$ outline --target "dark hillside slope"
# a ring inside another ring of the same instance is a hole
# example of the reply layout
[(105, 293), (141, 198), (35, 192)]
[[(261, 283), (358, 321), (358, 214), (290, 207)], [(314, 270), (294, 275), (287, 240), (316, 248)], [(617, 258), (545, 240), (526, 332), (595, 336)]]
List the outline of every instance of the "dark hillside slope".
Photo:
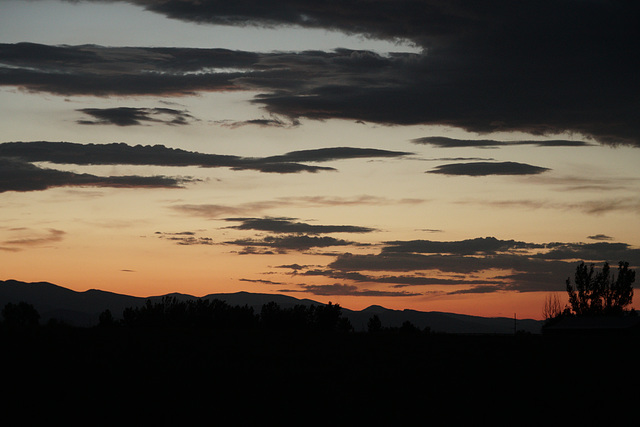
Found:
[[(148, 300), (159, 302), (164, 296), (174, 297), (179, 300), (194, 300), (200, 297), (177, 293), (146, 297), (136, 297), (97, 290), (79, 292), (46, 282), (28, 283), (12, 280), (0, 281), (0, 309), (8, 303), (26, 302), (33, 305), (40, 315), (42, 324), (53, 318), (75, 326), (92, 326), (97, 324), (100, 313), (108, 309), (115, 318), (120, 318), (124, 309), (142, 306)], [(539, 334), (542, 322), (534, 320), (518, 320), (514, 323), (513, 318), (491, 318), (439, 312), (424, 312), (412, 310), (393, 310), (378, 306), (372, 306), (364, 310), (357, 311), (342, 308), (343, 316), (348, 318), (356, 331), (365, 331), (370, 318), (375, 314), (379, 317), (384, 327), (400, 327), (406, 320), (420, 329), (430, 328), (433, 332), (478, 334), (487, 333), (512, 334), (515, 329)], [(210, 294), (200, 298), (212, 300), (218, 299), (232, 306), (248, 306), (253, 308), (256, 313), (260, 313), (261, 307), (270, 302), (276, 302), (282, 309), (298, 305), (321, 305), (322, 303), (307, 299), (299, 299), (285, 295), (238, 292), (236, 293)]]

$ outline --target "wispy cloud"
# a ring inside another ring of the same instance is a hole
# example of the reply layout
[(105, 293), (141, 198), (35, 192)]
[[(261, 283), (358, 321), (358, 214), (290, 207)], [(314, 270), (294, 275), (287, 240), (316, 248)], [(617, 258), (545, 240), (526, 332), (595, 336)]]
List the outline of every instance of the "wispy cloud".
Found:
[(66, 234), (66, 231), (51, 228), (43, 232), (25, 228), (20, 228), (11, 230), (10, 230), (15, 236), (0, 243), (0, 247), (3, 247), (5, 250), (16, 251), (26, 247), (41, 246), (59, 242), (63, 240)]
[(570, 201), (558, 201), (538, 199), (496, 200), (491, 201), (481, 200), (468, 200), (456, 202), (460, 204), (466, 204), (481, 205), (494, 208), (543, 209), (552, 209), (574, 211), (578, 211), (590, 215), (602, 215), (614, 212), (640, 213), (640, 199), (633, 197), (618, 197), (616, 198), (605, 198), (596, 200)]
[(393, 205), (415, 205), (428, 202), (428, 200), (415, 198), (402, 198), (398, 199), (369, 195), (362, 195), (351, 197), (321, 196), (308, 196), (282, 197), (274, 199), (249, 202), (236, 205), (206, 204), (180, 204), (169, 207), (173, 210), (190, 215), (212, 219), (221, 219), (226, 217), (251, 215), (264, 213), (275, 208), (291, 207), (302, 208), (329, 207), (347, 207)]
[(213, 238), (207, 237), (197, 236), (196, 232), (188, 231), (183, 232), (155, 232), (155, 235), (160, 238), (171, 241), (179, 245), (187, 246), (198, 245), (213, 245), (214, 243)]

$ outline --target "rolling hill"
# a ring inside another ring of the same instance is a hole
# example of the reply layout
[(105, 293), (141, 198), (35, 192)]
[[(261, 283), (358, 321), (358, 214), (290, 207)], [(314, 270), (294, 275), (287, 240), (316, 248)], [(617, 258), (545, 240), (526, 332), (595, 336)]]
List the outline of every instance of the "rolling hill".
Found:
[[(34, 306), (41, 316), (41, 323), (56, 319), (75, 326), (87, 327), (96, 325), (100, 314), (108, 309), (118, 319), (125, 308), (140, 306), (148, 300), (157, 301), (167, 295), (137, 297), (93, 289), (82, 292), (75, 291), (47, 282), (37, 282), (31, 283), (14, 280), (0, 281), (0, 308), (9, 303), (26, 302)], [(375, 305), (359, 311), (342, 308), (343, 315), (348, 318), (357, 331), (366, 330), (368, 320), (376, 314), (384, 327), (400, 327), (406, 320), (421, 329), (428, 327), (434, 332), (478, 334), (511, 334), (516, 330), (537, 333), (541, 330), (542, 321), (530, 319), (515, 320), (511, 318), (501, 317), (492, 318), (442, 312), (425, 312), (413, 310), (394, 310)], [(299, 304), (308, 305), (322, 303), (307, 299), (299, 299), (284, 295), (242, 292), (213, 294), (200, 297), (177, 293), (167, 294), (180, 300), (197, 299), (219, 299), (230, 305), (250, 306), (259, 314), (262, 305), (272, 301), (284, 308)]]

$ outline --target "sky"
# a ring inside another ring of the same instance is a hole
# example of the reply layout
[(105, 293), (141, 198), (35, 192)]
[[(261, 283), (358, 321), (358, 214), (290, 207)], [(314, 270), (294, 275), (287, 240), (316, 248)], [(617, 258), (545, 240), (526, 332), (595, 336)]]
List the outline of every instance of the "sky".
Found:
[(553, 294), (566, 301), (565, 283), (580, 262), (640, 265), (640, 155), (639, 6), (633, 2), (586, 0), (520, 1), (382, 0), (292, 1), (140, 0), (118, 1), (0, 0), (0, 280), (46, 281), (78, 291), (96, 289), (144, 297), (177, 292), (196, 296), (239, 291), (286, 294), (359, 310), (375, 304), (389, 308), (542, 319), (544, 303)]

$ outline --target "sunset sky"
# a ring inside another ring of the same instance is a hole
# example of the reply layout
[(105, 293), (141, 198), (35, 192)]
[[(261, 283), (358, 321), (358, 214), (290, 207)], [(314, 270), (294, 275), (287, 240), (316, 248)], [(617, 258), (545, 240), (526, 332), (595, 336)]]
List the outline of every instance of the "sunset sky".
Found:
[(565, 282), (580, 261), (640, 266), (640, 93), (639, 6), (634, 2), (585, 0), (522, 1), (380, 0), (292, 1), (140, 0), (117, 1), (0, 0), (0, 280), (47, 281), (79, 291), (98, 289), (143, 297), (178, 292), (196, 296), (239, 291), (287, 294), (359, 310), (376, 303), (388, 308), (541, 319), (544, 301), (554, 291), (564, 298)]

